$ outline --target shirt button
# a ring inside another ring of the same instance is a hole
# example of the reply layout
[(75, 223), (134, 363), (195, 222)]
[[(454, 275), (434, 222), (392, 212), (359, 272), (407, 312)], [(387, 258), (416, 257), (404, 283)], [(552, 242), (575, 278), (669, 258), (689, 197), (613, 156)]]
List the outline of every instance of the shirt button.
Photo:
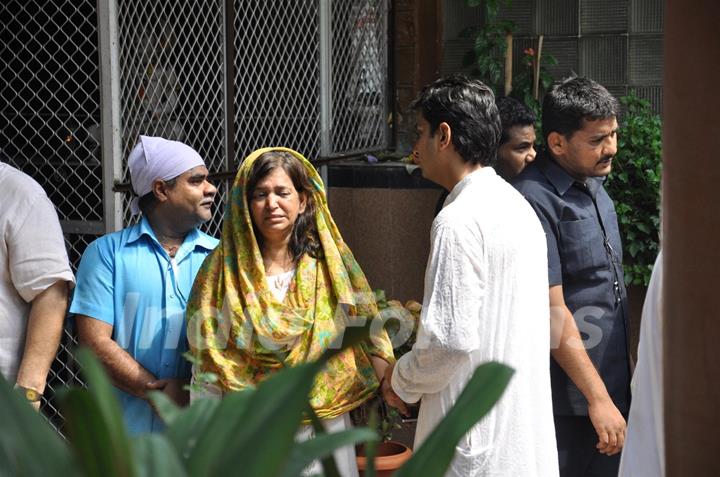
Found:
[(172, 293), (169, 297), (169, 298), (174, 299), (175, 297), (174, 293), (173, 295)]

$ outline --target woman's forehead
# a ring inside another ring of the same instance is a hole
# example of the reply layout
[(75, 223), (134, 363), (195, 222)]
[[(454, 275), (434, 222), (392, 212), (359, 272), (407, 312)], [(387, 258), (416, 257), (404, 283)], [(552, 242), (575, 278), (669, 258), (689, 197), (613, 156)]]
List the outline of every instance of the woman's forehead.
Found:
[(264, 187), (289, 186), (293, 185), (292, 179), (284, 169), (283, 167), (277, 166), (271, 169), (265, 176), (258, 180), (256, 187)]

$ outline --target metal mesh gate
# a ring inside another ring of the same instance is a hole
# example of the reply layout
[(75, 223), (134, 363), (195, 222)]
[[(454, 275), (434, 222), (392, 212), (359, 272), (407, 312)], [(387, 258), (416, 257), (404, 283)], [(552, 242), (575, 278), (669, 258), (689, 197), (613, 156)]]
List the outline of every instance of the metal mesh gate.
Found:
[[(127, 0), (118, 2), (118, 18), (121, 101), (122, 147), (124, 182), (130, 182), (126, 160), (139, 135), (159, 136), (184, 142), (195, 148), (205, 160), (209, 170), (224, 170), (226, 154), (225, 146), (224, 39), (223, 2), (219, 0), (202, 0), (191, 2)], [(126, 222), (130, 220), (128, 193), (124, 205)], [(219, 219), (211, 223), (211, 233), (216, 232)]]
[[(275, 0), (198, 0), (190, 3), (167, 0), (113, 0), (104, 3), (91, 0), (9, 0), (0, 4), (2, 38), (0, 76), (0, 159), (26, 172), (42, 185), (58, 210), (74, 270), (86, 246), (99, 235), (132, 221), (128, 209), (130, 195), (126, 159), (139, 134), (164, 136), (186, 142), (202, 154), (210, 170), (221, 178), (213, 219), (203, 227), (212, 235), (219, 235), (228, 183), (242, 158), (255, 148), (272, 145), (293, 147), (312, 159), (387, 148), (387, 0), (301, 0), (290, 2)], [(70, 321), (48, 380), (48, 390), (41, 406), (52, 424), (62, 433), (62, 417), (54, 401), (54, 392), (69, 383), (79, 382), (72, 355), (75, 338)], [(113, 54), (117, 56), (117, 71), (112, 68)], [(118, 127), (108, 119), (117, 116)]]
[(387, 42), (385, 38), (387, 29), (387, 5), (383, 2), (335, 2), (332, 14), (332, 116), (331, 155), (383, 148), (387, 141), (385, 64), (384, 60), (387, 56)]
[(234, 140), (236, 154), (231, 163), (235, 167), (248, 154), (257, 148), (269, 146), (288, 146), (303, 152), (310, 158), (319, 156), (320, 150), (320, 53), (319, 2), (313, 0), (289, 1), (262, 1), (235, 2), (233, 56), (234, 80), (232, 85), (234, 92), (233, 100), (235, 129)]
[[(43, 187), (56, 207), (65, 233), (69, 256), (74, 269), (88, 243), (104, 231), (103, 218), (102, 170), (99, 143), (100, 103), (97, 34), (94, 0), (73, 0), (51, 2), (39, 1), (7, 1), (0, 4), (0, 15), (2, 19), (2, 48), (0, 72), (0, 135), (1, 159), (31, 176)], [(63, 335), (61, 347), (52, 366), (42, 407), (52, 425), (61, 430), (62, 418), (53, 397), (59, 388), (75, 381), (77, 372), (72, 363), (71, 349), (76, 343), (69, 327)]]
[(386, 104), (387, 26), (387, 5), (385, 1), (371, 0), (356, 2), (319, 2), (315, 0), (292, 2), (269, 1), (235, 3), (234, 79), (235, 166), (251, 151), (260, 147), (281, 145), (297, 149), (312, 159), (387, 148)]

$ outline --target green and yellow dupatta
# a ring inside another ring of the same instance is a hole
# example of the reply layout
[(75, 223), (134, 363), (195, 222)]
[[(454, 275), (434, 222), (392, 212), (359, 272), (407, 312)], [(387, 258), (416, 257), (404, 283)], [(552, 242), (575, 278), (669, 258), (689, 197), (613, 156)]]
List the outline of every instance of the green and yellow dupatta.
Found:
[[(268, 375), (282, 367), (281, 358), (290, 366), (317, 359), (342, 331), (346, 323), (343, 311), (350, 316), (376, 317), (378, 312), (373, 294), (363, 273), (341, 236), (330, 214), (321, 180), (313, 165), (297, 152), (286, 148), (265, 148), (253, 152), (243, 162), (233, 184), (225, 213), (220, 245), (206, 258), (195, 280), (187, 307), (188, 337), (193, 355), (199, 359), (198, 371), (214, 373), (218, 378), (217, 384), (225, 391), (253, 387)], [(319, 260), (305, 254), (298, 262), (295, 275), (283, 304), (277, 301), (268, 287), (261, 252), (254, 234), (245, 189), (254, 161), (262, 154), (271, 151), (286, 151), (302, 162), (313, 185), (316, 208), (315, 220), (324, 255)], [(309, 401), (319, 417), (325, 419), (334, 418), (358, 406), (372, 396), (379, 385), (370, 360), (372, 354), (390, 362), (394, 361), (392, 346), (386, 333), (382, 331), (372, 341), (346, 350), (331, 360), (326, 367), (316, 378)]]

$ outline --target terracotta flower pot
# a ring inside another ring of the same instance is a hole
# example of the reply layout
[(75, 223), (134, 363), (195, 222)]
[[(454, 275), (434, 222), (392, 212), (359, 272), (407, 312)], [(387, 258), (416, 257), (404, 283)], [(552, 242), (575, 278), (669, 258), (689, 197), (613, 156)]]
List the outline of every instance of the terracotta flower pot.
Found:
[[(389, 477), (407, 461), (412, 456), (412, 450), (400, 442), (388, 441), (379, 444), (377, 448), (377, 454), (375, 458), (376, 477)], [(364, 453), (364, 447), (361, 446), (356, 449), (357, 454), (356, 458), (360, 476), (365, 476), (364, 471), (367, 465), (367, 460)]]

